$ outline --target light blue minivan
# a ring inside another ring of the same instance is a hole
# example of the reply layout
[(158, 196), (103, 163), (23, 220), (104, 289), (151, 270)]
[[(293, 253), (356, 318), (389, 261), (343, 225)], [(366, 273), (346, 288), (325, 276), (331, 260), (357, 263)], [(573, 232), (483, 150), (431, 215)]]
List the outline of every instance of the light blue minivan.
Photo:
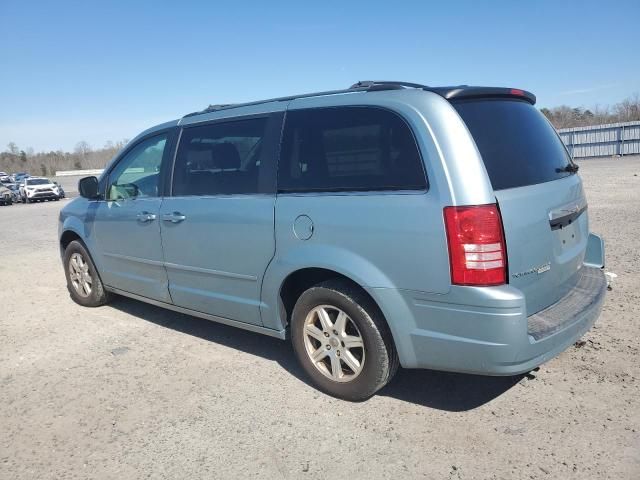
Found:
[(105, 304), (114, 293), (166, 308), (291, 341), (298, 360), (315, 385), (331, 395), (350, 400), (366, 399), (390, 381), (398, 366), (493, 375), (509, 375), (527, 372), (563, 351), (589, 329), (599, 315), (606, 289), (603, 240), (589, 232), (587, 205), (578, 169), (550, 124), (534, 106), (536, 97), (520, 89), (459, 86), (433, 87), (403, 82), (359, 82), (348, 89), (295, 96), (245, 104), (217, 105), (145, 131), (127, 145), (100, 177), (83, 178), (79, 185), (80, 195), (60, 212), (59, 239), (69, 292), (78, 304), (91, 307)]

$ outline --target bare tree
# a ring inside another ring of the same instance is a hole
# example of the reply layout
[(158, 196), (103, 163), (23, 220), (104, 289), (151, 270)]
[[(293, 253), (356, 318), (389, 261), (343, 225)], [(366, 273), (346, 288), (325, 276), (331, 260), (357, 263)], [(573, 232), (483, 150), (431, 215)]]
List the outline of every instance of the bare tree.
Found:
[(12, 155), (18, 155), (19, 153), (19, 149), (17, 145), (13, 142), (9, 142), (7, 145), (7, 151)]
[(91, 152), (91, 146), (85, 141), (81, 141), (76, 144), (74, 152), (80, 155), (81, 155), (83, 159), (85, 159), (87, 155), (87, 154)]
[(68, 170), (88, 168), (102, 168), (126, 145), (127, 140), (107, 143), (110, 148), (92, 149), (87, 142), (79, 142), (73, 152), (53, 151), (36, 153), (33, 149), (28, 148), (22, 152), (15, 143), (8, 144), (6, 151), (0, 153), (0, 170), (11, 172), (25, 171), (35, 174), (46, 172), (52, 175), (59, 170)]
[(640, 95), (637, 93), (617, 104), (612, 107), (596, 105), (591, 110), (580, 107), (571, 107), (564, 105), (550, 109), (546, 108), (540, 110), (552, 123), (557, 128), (565, 128), (621, 122), (636, 121), (640, 121)]
[(640, 95), (636, 93), (631, 97), (628, 98), (617, 104), (614, 108), (616, 114), (621, 122), (630, 121), (640, 119)]

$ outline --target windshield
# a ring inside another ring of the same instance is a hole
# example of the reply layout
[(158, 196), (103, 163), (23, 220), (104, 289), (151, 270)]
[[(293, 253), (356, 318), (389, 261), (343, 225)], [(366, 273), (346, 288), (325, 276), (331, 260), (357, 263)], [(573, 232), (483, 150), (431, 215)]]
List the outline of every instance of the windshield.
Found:
[(41, 185), (48, 184), (52, 183), (47, 179), (45, 178), (40, 178), (36, 179), (30, 179), (26, 180), (26, 184), (29, 185)]
[(554, 129), (546, 119), (532, 104), (519, 100), (483, 99), (481, 100), (460, 100), (452, 103), (466, 124), (474, 139), (483, 160), (494, 190), (499, 190), (536, 184), (552, 181), (573, 174), (566, 168), (572, 166), (570, 158), (562, 142)]

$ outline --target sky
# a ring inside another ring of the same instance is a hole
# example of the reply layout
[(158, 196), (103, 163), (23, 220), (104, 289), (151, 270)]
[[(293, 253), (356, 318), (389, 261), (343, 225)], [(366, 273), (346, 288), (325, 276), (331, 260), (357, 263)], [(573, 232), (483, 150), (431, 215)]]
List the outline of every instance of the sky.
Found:
[(308, 92), (345, 88), (359, 80), (401, 80), (431, 85), (469, 84), (524, 88), (537, 94), (539, 107), (565, 105), (589, 107), (612, 104), (640, 91), (640, 43), (637, 38), (640, 15), (640, 0), (624, 1), (400, 1), (241, 1), (58, 1), (0, 0), (0, 151), (11, 141), (26, 151), (29, 146), (37, 151), (70, 150), (81, 140), (95, 147), (132, 137), (144, 129), (216, 103), (233, 103)]

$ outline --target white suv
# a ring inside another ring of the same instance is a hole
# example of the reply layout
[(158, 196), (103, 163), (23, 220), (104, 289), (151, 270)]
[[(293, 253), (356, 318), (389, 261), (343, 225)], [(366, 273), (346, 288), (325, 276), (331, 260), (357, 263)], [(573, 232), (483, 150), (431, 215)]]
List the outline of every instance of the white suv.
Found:
[(31, 177), (24, 179), (20, 186), (20, 193), (23, 203), (31, 203), (36, 201), (53, 200), (59, 200), (60, 194), (58, 186), (52, 182), (48, 178), (40, 177)]

